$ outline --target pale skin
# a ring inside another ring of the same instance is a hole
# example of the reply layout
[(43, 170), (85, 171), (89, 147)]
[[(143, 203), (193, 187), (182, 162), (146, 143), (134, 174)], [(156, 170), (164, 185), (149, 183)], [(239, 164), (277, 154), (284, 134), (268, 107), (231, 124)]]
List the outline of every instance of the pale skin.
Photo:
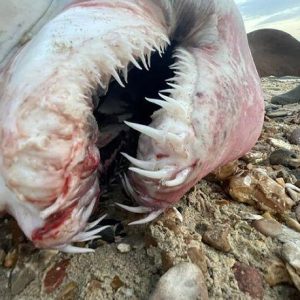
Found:
[(140, 133), (136, 158), (123, 154), (133, 164), (124, 178), (124, 187), (140, 206), (126, 209), (150, 214), (141, 223), (151, 220), (180, 200), (183, 194), (204, 176), (219, 166), (240, 157), (254, 145), (261, 131), (263, 120), (263, 99), (256, 70), (249, 49), (243, 23), (233, 1), (223, 0), (191, 1), (143, 0), (129, 0), (67, 1), (63, 10), (60, 2), (33, 33), (33, 37), (21, 48), (18, 43), (11, 43), (11, 51), (2, 52), (0, 107), (0, 207), (15, 217), (24, 233), (38, 247), (59, 249), (68, 252), (86, 252), (92, 250), (72, 246), (73, 242), (94, 239), (103, 228), (92, 229), (100, 219), (91, 224), (87, 222), (99, 195), (97, 169), (100, 159), (96, 143), (99, 134), (93, 114), (92, 93), (99, 86), (105, 91), (112, 79), (125, 86), (128, 67), (149, 68), (148, 59), (153, 52), (164, 52), (167, 46), (175, 40), (179, 43), (174, 52), (176, 63), (172, 66), (175, 76), (169, 80), (169, 89), (160, 93), (160, 99), (145, 99), (162, 107), (153, 114), (150, 126), (131, 123), (126, 124)]

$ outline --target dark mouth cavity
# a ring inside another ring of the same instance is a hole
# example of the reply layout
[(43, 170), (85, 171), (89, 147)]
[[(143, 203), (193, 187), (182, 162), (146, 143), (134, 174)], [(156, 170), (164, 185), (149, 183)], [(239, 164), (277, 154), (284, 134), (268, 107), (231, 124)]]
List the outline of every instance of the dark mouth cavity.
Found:
[(123, 121), (127, 121), (147, 125), (151, 122), (151, 116), (153, 112), (159, 109), (157, 105), (147, 102), (144, 97), (159, 99), (158, 91), (169, 88), (166, 83), (166, 79), (174, 77), (173, 71), (168, 67), (175, 62), (172, 56), (175, 46), (173, 42), (166, 50), (161, 58), (156, 51), (151, 58), (151, 63), (148, 72), (146, 69), (140, 70), (134, 67), (128, 72), (128, 84), (125, 83), (125, 88), (121, 87), (116, 81), (112, 81), (107, 92), (103, 97), (98, 95), (102, 92), (99, 90), (94, 100), (98, 104), (94, 111), (94, 115), (98, 124), (100, 132), (100, 137), (98, 143), (101, 157), (100, 176), (100, 183), (102, 187), (109, 188), (110, 183), (118, 180), (120, 174), (125, 172), (128, 167), (128, 162), (119, 152), (124, 152), (136, 158), (136, 153), (139, 133), (129, 128)]

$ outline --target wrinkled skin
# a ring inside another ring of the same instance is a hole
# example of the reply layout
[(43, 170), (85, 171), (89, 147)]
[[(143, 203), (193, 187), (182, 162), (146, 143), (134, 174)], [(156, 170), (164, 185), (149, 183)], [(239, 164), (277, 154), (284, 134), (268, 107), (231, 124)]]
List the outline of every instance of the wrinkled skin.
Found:
[[(133, 164), (124, 180), (125, 188), (141, 206), (135, 209), (139, 212), (151, 212), (149, 220), (177, 202), (190, 187), (215, 168), (241, 156), (253, 146), (259, 136), (263, 121), (263, 100), (258, 76), (249, 49), (243, 23), (233, 1), (225, 0), (190, 1), (170, 0), (100, 0), (90, 1), (55, 1), (49, 13), (32, 29), (33, 38), (23, 46), (13, 41), (1, 50), (0, 113), (0, 208), (13, 215), (26, 235), (38, 247), (56, 248), (68, 252), (84, 252), (90, 250), (71, 246), (72, 242), (93, 239), (100, 229), (90, 230), (96, 223), (86, 225), (99, 194), (97, 170), (100, 160), (99, 151), (95, 145), (98, 138), (98, 129), (93, 114), (92, 92), (100, 86), (104, 93), (112, 79), (122, 83), (117, 71), (122, 72), (125, 79), (130, 65), (139, 67), (138, 60), (147, 68), (146, 58), (154, 51), (163, 52), (170, 41), (176, 41), (179, 45), (175, 51), (175, 77), (171, 79), (170, 88), (160, 99), (148, 100), (163, 107), (153, 114), (151, 125), (145, 126), (128, 123), (131, 127), (142, 132), (139, 139), (136, 159), (125, 155)], [(7, 37), (14, 36), (8, 27)]]

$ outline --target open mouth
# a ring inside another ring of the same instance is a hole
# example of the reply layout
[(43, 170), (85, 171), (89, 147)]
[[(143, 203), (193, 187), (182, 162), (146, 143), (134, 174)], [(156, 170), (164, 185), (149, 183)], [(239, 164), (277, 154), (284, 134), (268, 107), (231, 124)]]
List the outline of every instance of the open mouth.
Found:
[(174, 77), (174, 70), (170, 67), (175, 61), (173, 55), (176, 44), (174, 41), (163, 53), (154, 52), (144, 67), (140, 62), (141, 69), (133, 65), (129, 71), (126, 79), (122, 76), (123, 87), (115, 80), (111, 81), (106, 92), (99, 88), (94, 97), (95, 108), (94, 115), (98, 124), (100, 133), (98, 142), (97, 144), (100, 150), (101, 159), (100, 170), (100, 182), (104, 190), (108, 187), (110, 182), (115, 180), (123, 173), (127, 171), (129, 164), (128, 160), (123, 157), (122, 153), (126, 153), (132, 157), (136, 157), (139, 137), (140, 133), (126, 125), (124, 121), (145, 125), (149, 125), (152, 122), (151, 115), (161, 107), (150, 100), (157, 99), (164, 101), (159, 94), (169, 95), (170, 86), (166, 80)]

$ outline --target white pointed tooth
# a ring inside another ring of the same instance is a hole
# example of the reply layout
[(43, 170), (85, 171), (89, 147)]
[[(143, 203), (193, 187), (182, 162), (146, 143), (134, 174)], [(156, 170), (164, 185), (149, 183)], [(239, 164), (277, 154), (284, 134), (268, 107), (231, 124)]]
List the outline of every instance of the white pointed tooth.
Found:
[(172, 89), (163, 89), (165, 90), (160, 90), (159, 93), (165, 93), (170, 94), (175, 91)]
[(136, 225), (145, 224), (150, 222), (154, 220), (164, 211), (163, 209), (159, 209), (159, 210), (154, 211), (149, 214), (149, 215), (144, 218), (137, 221), (132, 222), (127, 225)]
[(155, 165), (155, 163), (154, 162), (150, 162), (137, 159), (123, 152), (120, 153), (129, 161), (129, 162), (135, 166), (140, 168), (149, 170), (154, 169)]
[(142, 70), (142, 68), (134, 57), (134, 56), (131, 55), (130, 57), (130, 61), (135, 65), (135, 67), (141, 70)]
[(164, 133), (163, 131), (144, 125), (139, 124), (126, 121), (124, 121), (125, 124), (134, 129), (154, 139), (159, 142), (162, 142), (164, 139), (165, 138)]
[(137, 213), (148, 213), (152, 211), (152, 209), (151, 208), (142, 206), (134, 207), (129, 206), (118, 203), (115, 203), (115, 204), (123, 209), (124, 209), (130, 212)]
[(94, 252), (94, 250), (89, 248), (76, 247), (72, 245), (64, 245), (66, 246), (58, 247), (57, 248), (57, 249), (63, 252), (68, 253), (78, 254), (81, 253), (89, 253)]
[(138, 196), (137, 194), (132, 187), (126, 174), (125, 173), (122, 177), (121, 175), (121, 179), (123, 187), (128, 196), (132, 198), (136, 201), (138, 201)]
[(183, 216), (182, 215), (176, 207), (173, 207), (173, 209), (178, 218), (181, 223), (183, 222)]
[(128, 66), (126, 65), (122, 70), (122, 72), (125, 83), (128, 83)]
[(170, 187), (178, 186), (179, 185), (183, 183), (185, 183), (184, 182), (191, 171), (191, 168), (186, 168), (177, 174), (175, 179), (167, 181), (164, 182), (163, 185)]
[(163, 179), (169, 177), (171, 172), (169, 171), (171, 170), (164, 169), (155, 171), (151, 171), (143, 170), (138, 168), (132, 167), (130, 167), (129, 170), (138, 174), (145, 177), (153, 179)]
[(105, 229), (111, 226), (107, 225), (107, 226), (103, 226), (87, 232), (82, 232), (78, 234), (71, 240), (75, 241), (73, 242), (82, 241), (82, 239), (85, 239), (92, 236), (96, 235)]
[(163, 41), (165, 41), (169, 46), (171, 43), (170, 39), (166, 36), (164, 35), (162, 35), (160, 36)]
[(108, 215), (106, 214), (102, 216), (96, 220), (90, 223), (89, 222), (85, 228), (85, 231), (87, 231), (92, 228), (99, 224), (99, 223)]
[(119, 86), (125, 87), (125, 86), (121, 80), (121, 79), (118, 73), (114, 68), (111, 73), (112, 73), (112, 75), (116, 81), (121, 85)]
[(84, 212), (82, 217), (86, 219), (88, 219), (92, 213), (92, 212), (94, 208), (94, 206), (96, 202), (96, 198), (94, 198), (88, 206), (89, 207), (85, 208)]
[(149, 69), (144, 55), (142, 54), (140, 58), (146, 70), (148, 71)]
[(176, 89), (182, 88), (177, 84), (176, 84), (168, 82), (167, 85), (168, 85), (173, 88)]
[(90, 241), (95, 239), (99, 239), (102, 237), (99, 235), (93, 235), (95, 236), (90, 236), (85, 238), (77, 239), (76, 242), (81, 242)]
[(163, 108), (170, 112), (174, 111), (174, 106), (167, 102), (162, 100), (148, 98), (144, 98), (149, 102), (155, 104), (162, 107)]
[(183, 116), (186, 116), (187, 115), (187, 111), (186, 111), (185, 107), (176, 100), (172, 98), (167, 96), (160, 93), (159, 92), (159, 96), (163, 99), (169, 103), (182, 113), (183, 113)]

